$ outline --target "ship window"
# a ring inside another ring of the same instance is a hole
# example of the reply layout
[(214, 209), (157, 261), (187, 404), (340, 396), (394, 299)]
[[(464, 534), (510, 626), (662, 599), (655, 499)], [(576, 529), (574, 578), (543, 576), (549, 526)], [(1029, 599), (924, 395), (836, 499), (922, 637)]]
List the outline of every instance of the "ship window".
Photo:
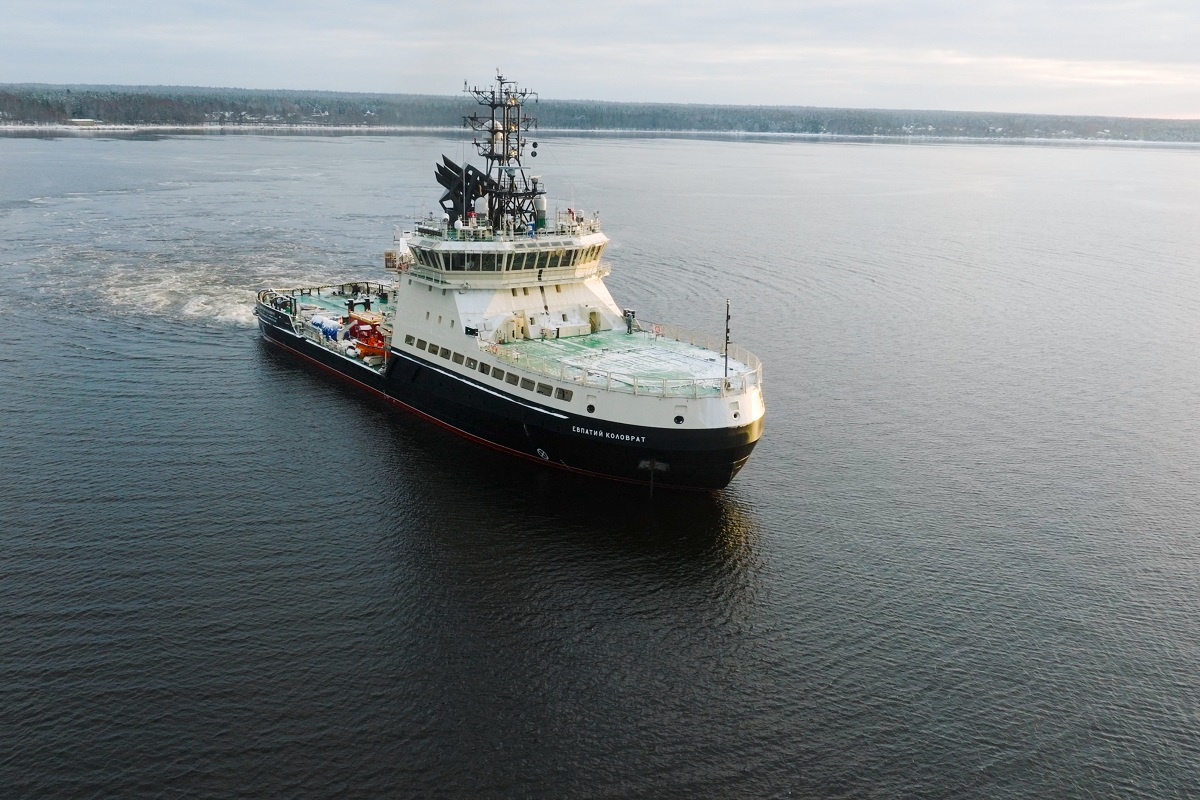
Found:
[(414, 342), (414, 336), (410, 335), (406, 335), (404, 340), (406, 345), (412, 345)]
[(439, 351), (439, 346), (434, 343), (430, 342), (428, 346), (428, 351), (435, 354)]
[(426, 321), (430, 319), (430, 313), (431, 312), (427, 311), (425, 317)]
[(507, 383), (514, 386), (518, 384), (520, 380), (519, 375), (510, 372), (505, 379)]
[(480, 265), (480, 271), (495, 271), (496, 267), (496, 255), (493, 253), (481, 254)]
[(552, 396), (552, 387), (549, 385), (538, 383), (536, 389), (537, 393), (546, 396)]
[(510, 270), (519, 270), (523, 268), (523, 262), (526, 254), (521, 252), (517, 252), (512, 254), (509, 267)]
[(520, 388), (531, 391), (534, 390), (535, 385), (533, 380), (525, 378), (520, 379)]
[(555, 398), (569, 402), (571, 401), (573, 392), (571, 390), (560, 388), (555, 389)]
[(457, 353), (453, 353), (452, 357), (452, 361), (457, 364), (464, 364), (464, 355)]
[(485, 363), (479, 363), (478, 369), (481, 374), (486, 375), (490, 374), (491, 368), (489, 364)]
[(439, 353), (440, 357), (444, 359), (449, 359), (451, 355), (451, 352), (449, 348), (441, 347)]
[(523, 287), (522, 290), (524, 295), (528, 297), (529, 291), (528, 287)]
[(449, 325), (451, 329), (455, 329), (455, 322), (457, 322), (453, 319), (451, 319)]
[(440, 325), (442, 323), (442, 319), (443, 319), (442, 315), (439, 315), (437, 323), (438, 324)]
[(471, 358), (467, 358), (465, 364), (467, 368), (472, 370), (476, 369), (477, 365), (477, 361)]
[(424, 350), (427, 344), (425, 340), (418, 339), (416, 343), (416, 348)]
[(565, 313), (561, 315), (562, 321), (566, 322), (567, 320), (567, 313), (566, 315)]
[(512, 296), (516, 297), (517, 295), (517, 290), (515, 287), (511, 289)]
[(430, 285), (427, 285), (427, 290), (430, 292), (432, 292), (432, 288), (433, 288), (432, 284), (428, 284)]
[(498, 381), (503, 381), (505, 378), (505, 372), (500, 369), (493, 369), (492, 376)]
[(561, 285), (555, 285), (555, 289), (557, 293), (561, 293), (562, 291)]

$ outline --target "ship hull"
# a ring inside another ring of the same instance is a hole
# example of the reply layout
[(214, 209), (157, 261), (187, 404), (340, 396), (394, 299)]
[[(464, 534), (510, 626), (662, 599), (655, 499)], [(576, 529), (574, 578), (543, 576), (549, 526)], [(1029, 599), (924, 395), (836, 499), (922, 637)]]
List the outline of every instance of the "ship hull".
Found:
[(615, 423), (548, 407), (471, 379), (413, 355), (393, 350), (387, 368), (382, 373), (331, 351), (269, 320), (270, 314), (260, 313), (260, 329), (267, 340), (296, 356), (462, 436), (503, 451), (561, 469), (621, 481), (684, 489), (708, 490), (725, 487), (745, 463), (762, 433), (761, 419), (741, 427), (701, 430), (675, 430)]

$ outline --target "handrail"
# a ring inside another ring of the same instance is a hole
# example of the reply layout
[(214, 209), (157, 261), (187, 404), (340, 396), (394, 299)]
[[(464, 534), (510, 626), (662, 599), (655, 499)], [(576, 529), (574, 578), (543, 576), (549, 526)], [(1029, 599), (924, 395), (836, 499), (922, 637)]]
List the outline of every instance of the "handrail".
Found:
[(340, 290), (344, 293), (349, 292), (354, 287), (360, 287), (360, 293), (375, 294), (392, 291), (392, 285), (373, 281), (362, 280), (308, 287), (302, 287), (284, 290), (269, 288), (258, 291), (258, 300), (265, 302), (270, 295), (299, 298), (316, 292), (319, 296), (322, 290)]
[(464, 284), (494, 286), (505, 288), (514, 286), (546, 284), (568, 280), (585, 280), (597, 277), (605, 277), (611, 273), (611, 265), (605, 260), (600, 259), (578, 267), (560, 267), (524, 270), (449, 270), (417, 264), (410, 266), (406, 272), (408, 276), (428, 281), (439, 286), (456, 287)]
[[(568, 364), (558, 359), (549, 359), (507, 350), (497, 344), (480, 340), (479, 347), (506, 364), (522, 371), (552, 378), (586, 387), (636, 395), (695, 398), (704, 396), (737, 394), (762, 385), (762, 365), (760, 360), (747, 350), (737, 345), (729, 344), (729, 358), (750, 368), (723, 377), (688, 379), (655, 378)], [(648, 335), (684, 342), (721, 354), (722, 349), (710, 347), (707, 343), (719, 340), (672, 325), (641, 322), (639, 329)]]

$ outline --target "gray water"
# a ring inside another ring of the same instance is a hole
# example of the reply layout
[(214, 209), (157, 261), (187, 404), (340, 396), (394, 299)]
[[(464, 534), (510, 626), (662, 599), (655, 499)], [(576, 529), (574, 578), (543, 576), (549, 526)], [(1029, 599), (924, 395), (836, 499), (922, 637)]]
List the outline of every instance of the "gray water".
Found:
[(1200, 372), (1200, 150), (545, 137), (536, 164), (558, 206), (599, 209), (611, 239), (612, 293), (642, 316), (721, 334), (725, 297), (732, 299), (734, 339), (765, 361), (766, 436), (731, 487), (714, 495), (655, 495), (556, 473), (473, 445), (299, 366), (259, 341), (250, 311), (257, 288), (375, 276), (395, 226), (436, 206), (433, 160), (463, 157), (462, 137), (185, 136), (161, 138), (0, 138), (0, 458), (0, 797), (752, 797), (1192, 797), (1200, 795)]

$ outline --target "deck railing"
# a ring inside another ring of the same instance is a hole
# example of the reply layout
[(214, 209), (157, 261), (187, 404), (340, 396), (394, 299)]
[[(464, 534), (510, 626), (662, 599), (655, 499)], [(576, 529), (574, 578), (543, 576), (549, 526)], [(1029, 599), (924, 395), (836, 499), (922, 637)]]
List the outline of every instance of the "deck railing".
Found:
[[(649, 377), (618, 371), (610, 371), (568, 364), (558, 359), (548, 359), (508, 349), (501, 345), (481, 341), (479, 347), (516, 370), (552, 378), (585, 387), (638, 395), (692, 398), (708, 396), (738, 394), (754, 387), (762, 387), (762, 362), (747, 350), (731, 343), (728, 348), (731, 370), (728, 376), (711, 378), (683, 379)], [(649, 337), (670, 339), (701, 347), (722, 356), (724, 341), (668, 324), (659, 324), (641, 321), (639, 333)]]

